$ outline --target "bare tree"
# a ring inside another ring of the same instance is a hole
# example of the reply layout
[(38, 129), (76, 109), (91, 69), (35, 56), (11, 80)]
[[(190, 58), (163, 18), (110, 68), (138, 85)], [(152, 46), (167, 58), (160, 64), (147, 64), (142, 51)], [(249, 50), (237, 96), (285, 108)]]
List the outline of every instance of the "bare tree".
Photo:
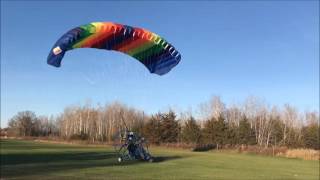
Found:
[(18, 112), (14, 117), (10, 119), (9, 123), (9, 127), (15, 130), (16, 130), (16, 134), (20, 136), (32, 136), (34, 132), (33, 130), (35, 126), (34, 125), (37, 119), (37, 118), (34, 112), (30, 111), (24, 111), (22, 112)]

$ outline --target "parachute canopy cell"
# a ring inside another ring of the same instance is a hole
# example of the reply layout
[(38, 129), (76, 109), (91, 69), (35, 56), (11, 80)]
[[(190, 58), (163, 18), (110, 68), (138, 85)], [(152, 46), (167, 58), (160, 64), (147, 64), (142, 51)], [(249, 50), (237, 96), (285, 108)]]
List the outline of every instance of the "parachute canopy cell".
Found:
[(63, 35), (55, 44), (51, 50), (47, 59), (47, 63), (56, 67), (61, 67), (61, 62), (66, 51), (78, 48), (93, 48), (118, 51), (133, 57), (146, 66), (151, 73), (162, 75), (167, 73), (181, 61), (181, 54), (169, 43), (158, 35), (145, 29), (133, 27), (125, 25), (108, 22), (95, 22), (72, 29)]

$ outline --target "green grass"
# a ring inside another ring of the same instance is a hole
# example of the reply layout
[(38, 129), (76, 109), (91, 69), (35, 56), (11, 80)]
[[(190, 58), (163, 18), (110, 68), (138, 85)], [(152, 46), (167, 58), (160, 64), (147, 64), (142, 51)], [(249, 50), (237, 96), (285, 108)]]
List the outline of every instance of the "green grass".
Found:
[(105, 179), (193, 179), (224, 179), (228, 180), (239, 179), (257, 179), (261, 180), (266, 179), (270, 180), (275, 179), (301, 179), (306, 180), (319, 179), (319, 161), (307, 161), (299, 159), (289, 159), (277, 157), (270, 157), (244, 154), (213, 152), (191, 152), (187, 150), (175, 150), (163, 148), (151, 148), (152, 154), (158, 158), (159, 162), (151, 163), (136, 161), (127, 162), (119, 164), (112, 147), (75, 145), (44, 143), (30, 141), (10, 140), (1, 140), (1, 179)]

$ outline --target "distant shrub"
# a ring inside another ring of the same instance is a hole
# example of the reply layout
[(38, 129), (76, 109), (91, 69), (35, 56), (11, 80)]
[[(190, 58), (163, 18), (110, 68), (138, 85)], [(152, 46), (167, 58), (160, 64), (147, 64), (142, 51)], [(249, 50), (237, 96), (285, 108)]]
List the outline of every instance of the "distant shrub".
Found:
[(285, 153), (287, 151), (287, 147), (268, 147), (268, 148), (256, 146), (245, 146), (243, 145), (238, 147), (238, 152), (250, 153), (264, 155), (274, 156), (280, 153)]
[(89, 136), (87, 134), (83, 133), (79, 134), (74, 134), (70, 136), (70, 140), (88, 140)]
[(310, 149), (290, 149), (283, 153), (278, 153), (277, 156), (281, 156), (289, 158), (300, 158), (306, 160), (320, 160), (320, 152), (316, 150)]
[(192, 151), (199, 152), (208, 151), (216, 148), (216, 145), (214, 144), (198, 144), (200, 145), (195, 145), (197, 146), (193, 148)]

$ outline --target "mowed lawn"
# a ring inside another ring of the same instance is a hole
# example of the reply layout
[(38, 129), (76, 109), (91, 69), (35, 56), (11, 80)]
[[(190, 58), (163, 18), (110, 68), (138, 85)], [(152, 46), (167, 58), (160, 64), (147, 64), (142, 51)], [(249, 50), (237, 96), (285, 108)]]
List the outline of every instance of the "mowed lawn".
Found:
[(308, 161), (297, 159), (290, 159), (284, 158), (232, 153), (210, 152), (191, 152), (187, 150), (177, 150), (162, 148), (150, 148), (153, 155), (157, 157), (157, 162), (151, 163), (136, 161), (121, 163), (117, 163), (117, 157), (112, 148), (113, 147), (57, 144), (15, 140), (1, 140), (1, 179), (122, 179), (193, 179), (221, 179), (232, 180), (241, 179), (245, 180), (250, 179), (266, 179), (270, 180), (275, 179), (301, 179), (306, 180), (319, 179), (319, 161)]

